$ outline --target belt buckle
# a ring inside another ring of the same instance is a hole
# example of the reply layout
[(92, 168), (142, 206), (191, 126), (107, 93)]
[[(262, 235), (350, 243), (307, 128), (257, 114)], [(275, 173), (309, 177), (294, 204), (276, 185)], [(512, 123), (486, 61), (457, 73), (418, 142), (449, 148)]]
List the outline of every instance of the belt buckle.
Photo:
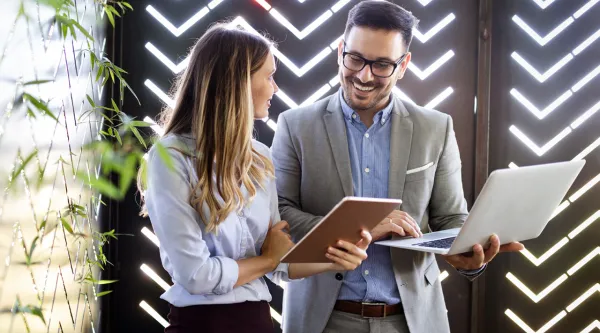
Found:
[(361, 316), (364, 318), (379, 318), (377, 317), (369, 317), (364, 315), (364, 309), (365, 305), (369, 305), (382, 306), (383, 308), (383, 316), (380, 318), (385, 318), (387, 315), (386, 310), (386, 303), (377, 303), (361, 302)]

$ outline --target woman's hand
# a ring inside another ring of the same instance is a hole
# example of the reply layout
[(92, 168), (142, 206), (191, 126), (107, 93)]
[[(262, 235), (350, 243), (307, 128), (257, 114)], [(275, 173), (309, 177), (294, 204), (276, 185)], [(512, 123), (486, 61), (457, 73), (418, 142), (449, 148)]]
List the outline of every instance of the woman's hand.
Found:
[(281, 221), (269, 228), (261, 249), (262, 251), (262, 256), (264, 256), (272, 261), (273, 269), (275, 269), (280, 262), (281, 258), (294, 246), (290, 236), (287, 232), (289, 229), (289, 224), (285, 221)]
[(364, 230), (361, 233), (362, 238), (356, 245), (345, 241), (340, 241), (336, 244), (337, 248), (329, 247), (327, 252), (326, 257), (333, 262), (331, 270), (355, 270), (363, 261), (367, 259), (367, 255), (366, 251), (372, 240), (371, 234)]

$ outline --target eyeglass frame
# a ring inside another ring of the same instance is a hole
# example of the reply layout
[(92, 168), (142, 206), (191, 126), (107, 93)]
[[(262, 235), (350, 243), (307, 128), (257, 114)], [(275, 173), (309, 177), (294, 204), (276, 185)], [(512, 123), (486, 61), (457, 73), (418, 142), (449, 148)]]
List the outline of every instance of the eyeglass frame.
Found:
[[(400, 59), (395, 62), (392, 62), (380, 60), (369, 60), (357, 54), (345, 51), (346, 47), (346, 44), (344, 40), (343, 44), (342, 59), (342, 65), (349, 70), (353, 71), (358, 72), (362, 71), (367, 65), (369, 65), (371, 72), (375, 77), (382, 78), (388, 78), (392, 76), (400, 63), (404, 60), (409, 53), (409, 50), (401, 56)], [(394, 67), (390, 75), (386, 76), (376, 75), (373, 70), (372, 64), (376, 62), (389, 64), (394, 66)], [(362, 67), (358, 70), (350, 69), (345, 65), (344, 60), (346, 55), (351, 55), (362, 59), (364, 63)]]

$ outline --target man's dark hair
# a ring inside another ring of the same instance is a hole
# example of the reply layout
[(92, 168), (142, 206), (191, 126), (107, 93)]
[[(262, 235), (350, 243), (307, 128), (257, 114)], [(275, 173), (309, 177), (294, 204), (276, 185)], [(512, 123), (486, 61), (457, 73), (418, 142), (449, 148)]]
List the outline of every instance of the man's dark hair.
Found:
[(347, 37), (348, 34), (353, 27), (365, 27), (377, 30), (379, 29), (391, 31), (397, 31), (401, 32), (407, 50), (412, 40), (413, 34), (413, 29), (418, 25), (418, 19), (410, 12), (398, 5), (387, 1), (366, 0), (360, 2), (353, 7), (349, 12), (344, 35)]

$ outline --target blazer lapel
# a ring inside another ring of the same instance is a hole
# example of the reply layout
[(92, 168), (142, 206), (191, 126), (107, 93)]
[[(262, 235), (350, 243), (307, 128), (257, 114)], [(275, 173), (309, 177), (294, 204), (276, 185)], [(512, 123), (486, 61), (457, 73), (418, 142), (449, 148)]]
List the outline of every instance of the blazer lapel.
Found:
[(331, 97), (325, 113), (323, 117), (327, 134), (335, 162), (343, 189), (346, 196), (353, 196), (353, 186), (350, 161), (346, 128), (344, 121), (338, 94), (331, 95)]
[(405, 177), (410, 154), (413, 131), (413, 123), (409, 116), (408, 112), (398, 97), (394, 97), (394, 106), (391, 114), (391, 118), (390, 153), (388, 196), (395, 199), (401, 199), (403, 194)]

